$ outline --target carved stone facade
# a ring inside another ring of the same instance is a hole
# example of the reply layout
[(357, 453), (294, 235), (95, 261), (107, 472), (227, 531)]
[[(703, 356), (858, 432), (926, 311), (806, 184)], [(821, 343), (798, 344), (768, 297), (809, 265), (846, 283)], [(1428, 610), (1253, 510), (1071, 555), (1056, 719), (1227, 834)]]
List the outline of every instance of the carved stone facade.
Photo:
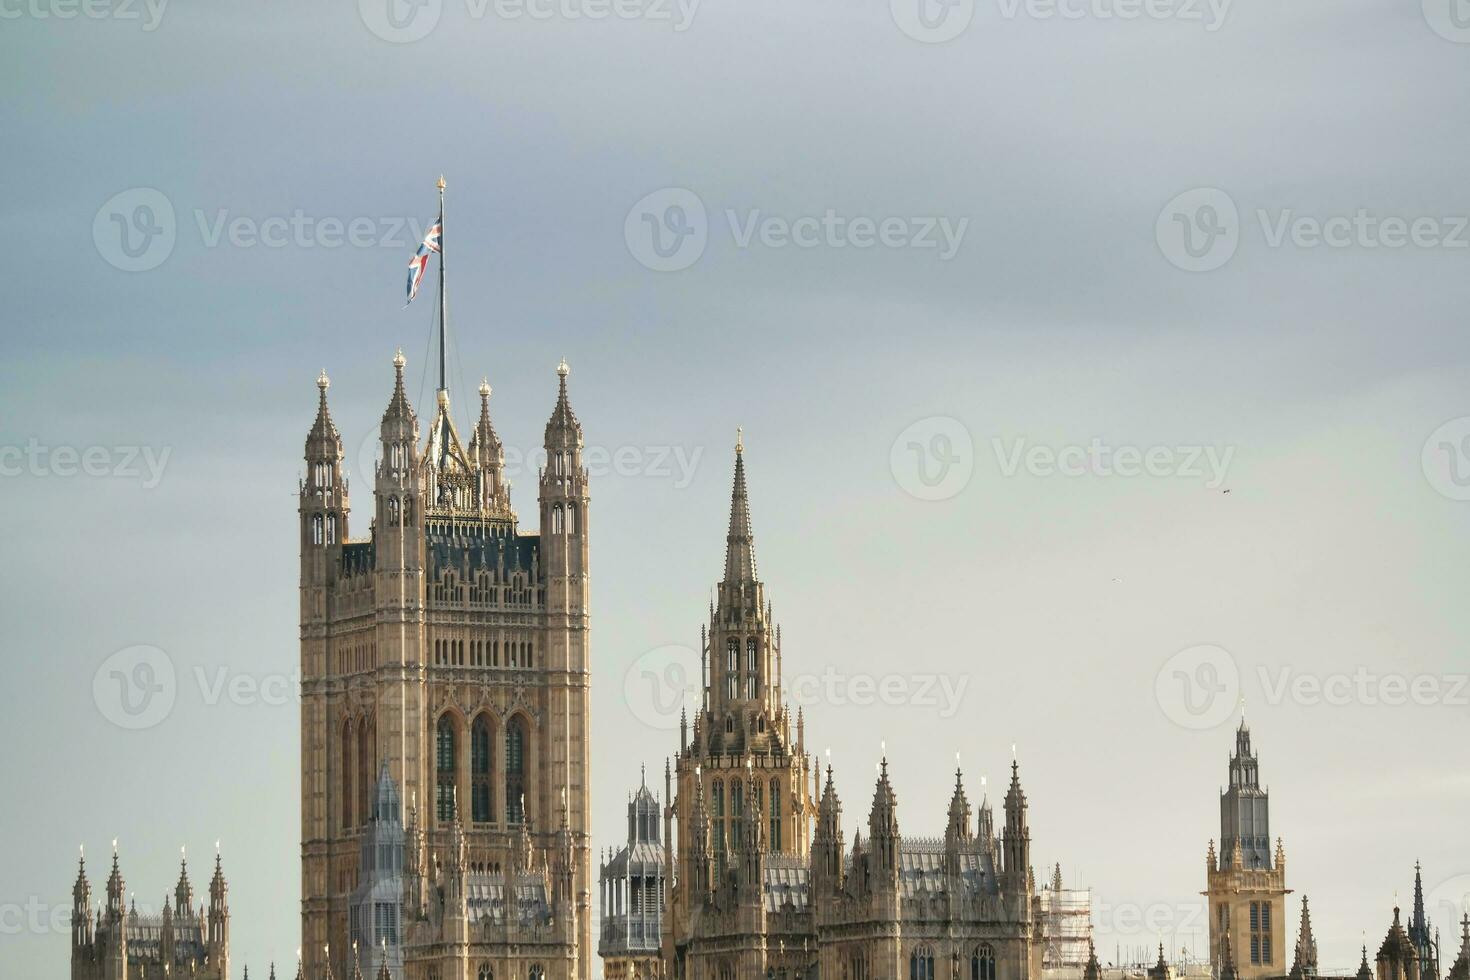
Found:
[(73, 891), (71, 980), (230, 980), (230, 919), (227, 885), (218, 856), (209, 888), (208, 904), (195, 905), (186, 862), (181, 862), (180, 875), (171, 900), (166, 894), (158, 913), (140, 913), (135, 904), (125, 905), (125, 886), (115, 850), (104, 903), (93, 909), (91, 887), (86, 874), (85, 861), (81, 861)]
[[(466, 447), (454, 425), (447, 388), (438, 390), (436, 413), (425, 441), (404, 389), (404, 358), (394, 358), (394, 385), (381, 424), (368, 533), (353, 539), (342, 440), (328, 410), (326, 374), (319, 379), (319, 412), (305, 444), (306, 476), (300, 484), (302, 732), (302, 922), (305, 976), (351, 976), (356, 942), (369, 977), (387, 960), (390, 976), (426, 980), (589, 980), (592, 974), (588, 819), (589, 623), (588, 537), (589, 497), (581, 427), (568, 402), (566, 363), (559, 366), (556, 403), (545, 431), (546, 462), (538, 477), (539, 533), (522, 533), (511, 505), (502, 444), (490, 420), (490, 385), (480, 385), (480, 414)], [(385, 777), (401, 801), (407, 889), (400, 923), (390, 930), (351, 915), (371, 871), (363, 842), (383, 818), (373, 800)]]
[(1212, 840), (1207, 851), (1207, 892), (1211, 954), (1217, 977), (1223, 975), (1228, 960), (1242, 980), (1284, 976), (1287, 972), (1286, 917), (1286, 860), (1282, 843), (1277, 839), (1273, 854), (1269, 825), (1269, 791), (1260, 785), (1258, 761), (1251, 747), (1250, 731), (1243, 717), (1236, 733), (1236, 747), (1229, 764), (1229, 785), (1221, 794), (1221, 845), (1218, 857)]
[(829, 767), (823, 784), (805, 748), (804, 720), (785, 705), (781, 691), (782, 640), (756, 569), (743, 450), (737, 445), (724, 577), (703, 638), (702, 703), (692, 728), (681, 722), (679, 753), (666, 783), (671, 802), (665, 812), (665, 850), (676, 875), (664, 919), (663, 970), (674, 980), (902, 980), (1031, 980), (1041, 975), (1041, 936), (1031, 869), (1026, 800), (1015, 765), (1006, 797), (1004, 828), (998, 835), (988, 802), (973, 814), (958, 773), (944, 835), (927, 839), (900, 835), (897, 799), (883, 759), (868, 817), (868, 836), (846, 848), (839, 801)]

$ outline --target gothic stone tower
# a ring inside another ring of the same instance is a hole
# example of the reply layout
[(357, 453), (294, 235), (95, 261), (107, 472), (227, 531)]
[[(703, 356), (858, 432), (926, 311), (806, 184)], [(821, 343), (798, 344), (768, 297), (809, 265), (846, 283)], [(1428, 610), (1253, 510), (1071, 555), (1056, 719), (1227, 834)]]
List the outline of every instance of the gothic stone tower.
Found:
[(71, 923), (72, 943), (71, 980), (171, 980), (176, 977), (189, 977), (195, 980), (230, 980), (230, 916), (227, 884), (218, 855), (209, 887), (207, 908), (201, 899), (197, 907), (186, 864), (183, 860), (172, 900), (165, 894), (158, 913), (140, 913), (135, 904), (128, 908), (124, 902), (125, 887), (116, 850), (106, 885), (106, 904), (97, 906), (94, 917), (91, 902), (92, 893), (84, 861), (79, 861)]
[[(679, 976), (714, 976), (707, 965), (683, 964), (694, 934), (726, 933), (729, 957), (740, 961), (740, 976), (763, 976), (767, 965), (761, 944), (767, 912), (759, 879), (761, 867), (805, 867), (814, 813), (812, 767), (805, 750), (802, 723), (782, 700), (780, 635), (756, 567), (742, 444), (737, 441), (724, 573), (702, 642), (702, 704), (691, 731), (683, 721), (673, 777), (676, 787), (665, 815), (665, 849), (677, 877), (664, 921), (664, 954)], [(724, 889), (719, 924), (706, 904), (718, 887)], [(673, 820), (678, 822), (677, 858), (672, 854)]]
[(1269, 826), (1269, 792), (1259, 784), (1258, 761), (1251, 748), (1250, 731), (1243, 717), (1236, 734), (1236, 748), (1229, 765), (1229, 787), (1221, 793), (1221, 844), (1218, 857), (1212, 840), (1207, 853), (1207, 897), (1209, 902), (1211, 954), (1218, 977), (1228, 959), (1232, 960), (1241, 980), (1281, 976), (1286, 972), (1285, 917), (1285, 855), (1279, 839), (1272, 854)]
[[(361, 838), (368, 831), (381, 764), (400, 790), (431, 867), (470, 869), (494, 875), (525, 861), (527, 846), (548, 866), (570, 837), (576, 948), (571, 976), (591, 980), (591, 943), (588, 817), (589, 499), (581, 427), (568, 402), (566, 363), (558, 367), (559, 391), (544, 437), (547, 460), (539, 478), (539, 533), (523, 533), (511, 508), (502, 444), (490, 420), (488, 383), (480, 386), (480, 415), (466, 448), (452, 420), (448, 390), (440, 383), (435, 416), (422, 446), (418, 421), (404, 390), (404, 358), (394, 358), (395, 384), (380, 426), (380, 452), (367, 535), (353, 539), (341, 437), (327, 409), (328, 378), (318, 378), (319, 406), (305, 446), (306, 477), (300, 483), (302, 922), (306, 975), (321, 975), (328, 960), (336, 976), (351, 976), (351, 942), (362, 937), (348, 914), (360, 882)], [(467, 957), (449, 950), (441, 980), (471, 980)]]

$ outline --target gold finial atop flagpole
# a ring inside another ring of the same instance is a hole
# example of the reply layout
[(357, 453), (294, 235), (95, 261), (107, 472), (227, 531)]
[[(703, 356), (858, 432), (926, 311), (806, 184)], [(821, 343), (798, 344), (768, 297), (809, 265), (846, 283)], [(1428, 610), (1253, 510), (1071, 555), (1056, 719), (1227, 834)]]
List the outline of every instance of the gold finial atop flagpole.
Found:
[(446, 183), (444, 178), (442, 174), (438, 178), (436, 185), (438, 190), (442, 192), (446, 188)]
[(737, 425), (737, 438), (736, 449), (737, 453), (743, 453), (743, 427)]

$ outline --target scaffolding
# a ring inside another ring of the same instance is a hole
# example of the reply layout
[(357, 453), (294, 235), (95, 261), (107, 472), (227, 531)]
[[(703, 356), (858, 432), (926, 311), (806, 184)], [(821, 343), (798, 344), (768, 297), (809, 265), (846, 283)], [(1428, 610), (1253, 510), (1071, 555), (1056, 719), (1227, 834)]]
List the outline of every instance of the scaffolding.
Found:
[(1063, 888), (1059, 864), (1054, 870), (1052, 881), (1043, 887), (1038, 897), (1038, 913), (1041, 923), (1043, 943), (1043, 967), (1049, 969), (1085, 966), (1088, 961), (1092, 929), (1090, 888)]

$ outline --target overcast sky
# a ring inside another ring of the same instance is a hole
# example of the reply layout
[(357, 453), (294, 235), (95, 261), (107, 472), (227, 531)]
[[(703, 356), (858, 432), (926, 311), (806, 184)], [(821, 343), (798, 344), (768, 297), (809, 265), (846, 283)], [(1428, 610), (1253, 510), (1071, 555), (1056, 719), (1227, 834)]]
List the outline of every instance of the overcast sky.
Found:
[[(1470, 876), (1465, 840), (1470, 433), (1466, 330), (1470, 36), (1444, 0), (1151, 1), (939, 0), (745, 0), (505, 2), (169, 4), (97, 0), (86, 17), (64, 0), (2, 0), (0, 224), (10, 245), (0, 421), (6, 688), (0, 959), (15, 976), (64, 977), (77, 844), (86, 843), (97, 890), (115, 837), (140, 907), (157, 906), (189, 845), (200, 889), (216, 838), (230, 879), (235, 970), (293, 957), (299, 928), (296, 485), (322, 367), (355, 473), (391, 389), (393, 350), (403, 346), (424, 412), (429, 297), (402, 310), (405, 266), (445, 173), (453, 400), (463, 419), (487, 375), (498, 429), (513, 451), (533, 451), (554, 401), (557, 359), (570, 361), (572, 401), (602, 462), (592, 483), (594, 847), (619, 844), (626, 791), (676, 747), (672, 705), (721, 569), (735, 427), (743, 425), (759, 565), (783, 627), (788, 693), (804, 706), (810, 750), (831, 749), (849, 832), (866, 816), (885, 739), (905, 834), (940, 834), (959, 751), (972, 802), (997, 797), (1015, 744), (1031, 806), (1034, 859), (1093, 889), (1099, 949), (1201, 941), (1204, 870), (1240, 696), (1245, 697), (1292, 889), (1310, 896), (1324, 967), (1355, 967), (1361, 942), (1376, 947), (1421, 858), (1447, 935)], [(142, 665), (173, 681), (161, 706), (130, 715), (112, 684)], [(535, 477), (522, 469), (512, 500), (531, 529)], [(367, 479), (357, 476), (353, 532), (366, 533)]]

